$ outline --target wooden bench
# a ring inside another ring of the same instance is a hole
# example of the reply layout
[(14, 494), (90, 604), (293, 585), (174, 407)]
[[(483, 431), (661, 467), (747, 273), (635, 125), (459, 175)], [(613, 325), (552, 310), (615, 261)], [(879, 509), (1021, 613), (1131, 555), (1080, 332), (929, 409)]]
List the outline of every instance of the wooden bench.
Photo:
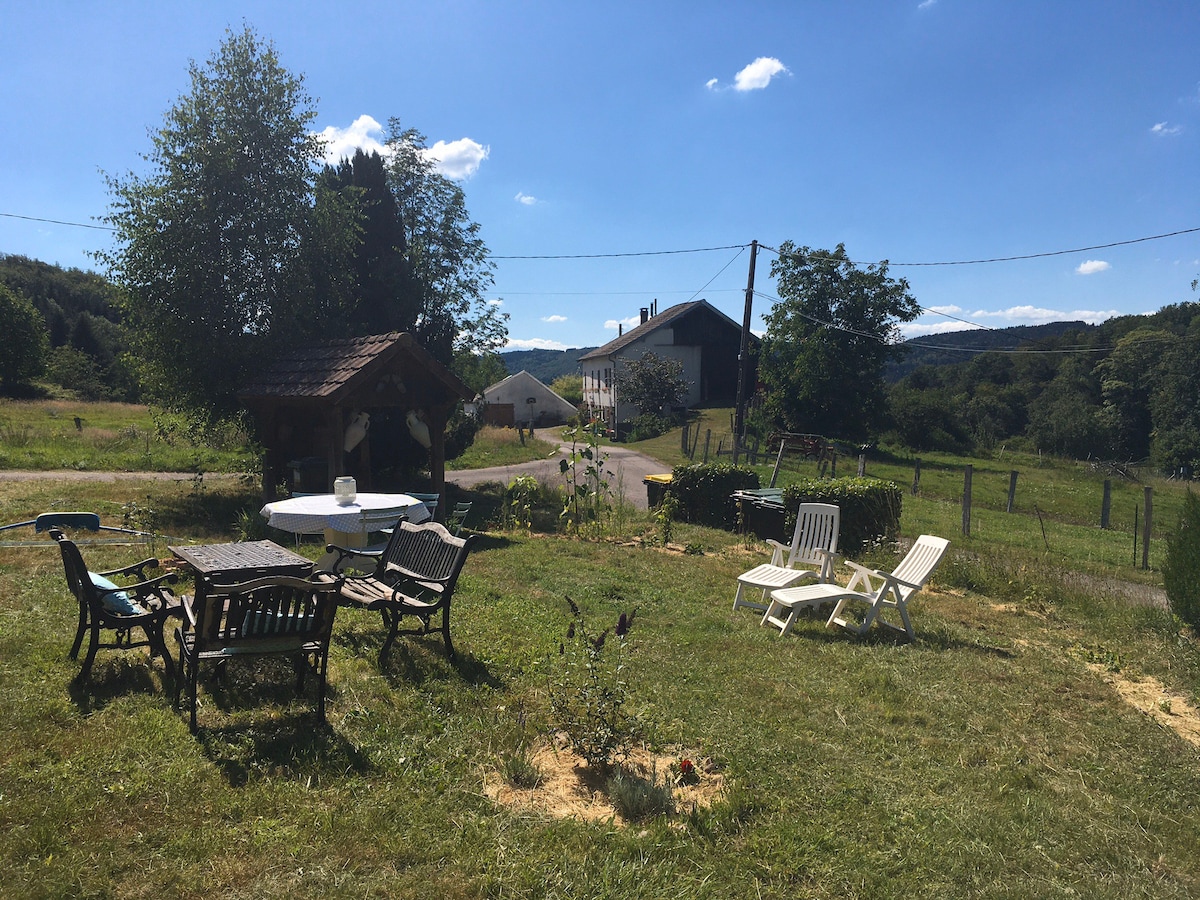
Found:
[[(455, 537), (441, 524), (430, 522), (417, 524), (403, 521), (398, 524), (382, 553), (369, 553), (330, 545), (327, 549), (334, 557), (331, 567), (336, 574), (351, 568), (371, 568), (367, 575), (344, 575), (340, 590), (340, 603), (345, 606), (379, 611), (388, 632), (379, 655), (381, 667), (398, 634), (428, 634), (433, 630), (432, 617), (440, 614), (440, 628), (447, 656), (453, 659), (454, 653), (450, 633), (450, 607), (453, 593), (474, 537)], [(421, 628), (401, 631), (399, 627), (403, 616), (415, 616), (421, 623)]]

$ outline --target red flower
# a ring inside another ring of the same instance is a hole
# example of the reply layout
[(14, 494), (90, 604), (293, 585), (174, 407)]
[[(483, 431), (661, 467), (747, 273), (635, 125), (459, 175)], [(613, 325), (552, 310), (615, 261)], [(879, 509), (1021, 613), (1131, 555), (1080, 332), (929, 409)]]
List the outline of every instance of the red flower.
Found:
[(684, 758), (680, 763), (680, 771), (684, 776), (694, 774), (694, 763), (688, 758)]

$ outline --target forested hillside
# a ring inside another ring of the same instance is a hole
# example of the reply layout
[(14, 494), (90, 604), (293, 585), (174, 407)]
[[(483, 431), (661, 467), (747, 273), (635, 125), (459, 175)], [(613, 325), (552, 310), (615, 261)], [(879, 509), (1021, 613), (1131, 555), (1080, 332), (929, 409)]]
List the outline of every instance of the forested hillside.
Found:
[(0, 254), (0, 283), (31, 302), (44, 321), (50, 350), (45, 361), (45, 379), (76, 392), (86, 399), (136, 400), (138, 393), (135, 381), (119, 355), (127, 348), (119, 326), (120, 316), (114, 301), (114, 288), (102, 275), (75, 269), (66, 269), (22, 256)]
[(904, 342), (901, 356), (889, 363), (885, 371), (885, 378), (893, 383), (923, 365), (952, 365), (966, 361), (981, 351), (994, 350), (1036, 349), (1042, 342), (1059, 337), (1068, 332), (1086, 333), (1098, 327), (1079, 321), (1065, 321), (1033, 326), (1016, 326), (998, 329), (974, 329), (917, 337)]
[[(1152, 315), (1113, 318), (1098, 326), (1069, 327), (1056, 335), (1047, 332), (1013, 350), (985, 352), (951, 365), (920, 365), (889, 388), (889, 400), (895, 440), (914, 449), (958, 451), (992, 447), (1005, 442), (1026, 443), (1030, 449), (1068, 456), (1128, 461), (1149, 459), (1163, 470), (1190, 477), (1200, 460), (1200, 303), (1171, 304)], [(939, 336), (938, 343), (948, 344), (947, 336)]]
[(579, 358), (595, 348), (594, 346), (561, 351), (542, 349), (508, 351), (500, 353), (508, 373), (515, 374), (523, 370), (528, 372), (542, 382), (548, 385), (560, 376), (578, 374), (580, 370)]

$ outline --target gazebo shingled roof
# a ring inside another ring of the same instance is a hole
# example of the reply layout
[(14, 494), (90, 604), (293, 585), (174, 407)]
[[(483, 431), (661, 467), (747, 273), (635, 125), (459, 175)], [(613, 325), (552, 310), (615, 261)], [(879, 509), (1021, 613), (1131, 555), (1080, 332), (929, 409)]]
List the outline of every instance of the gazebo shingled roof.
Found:
[(430, 474), (435, 492), (444, 492), (444, 429), (447, 421), (459, 401), (473, 398), (472, 390), (405, 331), (385, 334), (333, 340), (290, 350), (270, 364), (239, 392), (239, 398), (254, 413), (267, 454), (264, 463), (264, 495), (272, 497), (281, 472), (282, 459), (288, 449), (282, 435), (289, 416), (302, 412), (308, 416), (319, 416), (325, 433), (324, 451), (330, 479), (345, 472), (345, 457), (341, 444), (348, 414), (357, 409), (394, 408), (420, 410), (430, 431)]

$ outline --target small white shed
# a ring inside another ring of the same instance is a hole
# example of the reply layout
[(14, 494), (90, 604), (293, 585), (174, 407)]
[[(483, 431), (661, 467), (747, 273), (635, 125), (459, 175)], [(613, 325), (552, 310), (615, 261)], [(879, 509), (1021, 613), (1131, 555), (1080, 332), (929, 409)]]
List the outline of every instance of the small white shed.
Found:
[(495, 425), (547, 426), (565, 423), (578, 412), (577, 408), (557, 394), (530, 373), (523, 370), (485, 389), (482, 396), (486, 404), (485, 421)]

